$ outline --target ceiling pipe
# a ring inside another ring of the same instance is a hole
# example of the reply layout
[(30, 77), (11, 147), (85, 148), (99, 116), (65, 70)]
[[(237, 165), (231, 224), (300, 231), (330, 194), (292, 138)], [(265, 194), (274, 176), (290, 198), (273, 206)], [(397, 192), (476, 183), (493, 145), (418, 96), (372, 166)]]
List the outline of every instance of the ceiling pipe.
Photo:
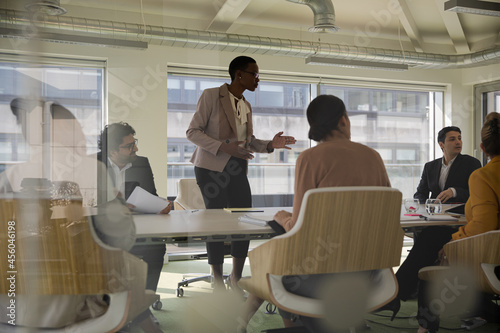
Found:
[(295, 3), (309, 6), (313, 12), (314, 16), (314, 26), (308, 29), (311, 32), (335, 32), (339, 29), (335, 24), (335, 13), (333, 4), (331, 0), (287, 0), (287, 1)]
[[(271, 55), (306, 58), (312, 56), (340, 59), (368, 61), (378, 63), (385, 63), (404, 64), (410, 67), (447, 69), (448, 68), (462, 68), (487, 65), (493, 63), (498, 63), (500, 56), (500, 47), (477, 52), (466, 55), (454, 55), (426, 54), (414, 52), (403, 52), (396, 50), (350, 46), (326, 43), (317, 43), (295, 40), (191, 30), (149, 25), (144, 26), (139, 24), (61, 16), (45, 16), (33, 23), (25, 12), (4, 9), (0, 9), (0, 36), (18, 38), (37, 38), (36, 34), (31, 36), (32, 31), (37, 31), (47, 35), (57, 36), (59, 34), (85, 36), (89, 41), (93, 38), (135, 41), (145, 42), (154, 45), (223, 51), (242, 53)], [(54, 38), (55, 42), (62, 42)]]

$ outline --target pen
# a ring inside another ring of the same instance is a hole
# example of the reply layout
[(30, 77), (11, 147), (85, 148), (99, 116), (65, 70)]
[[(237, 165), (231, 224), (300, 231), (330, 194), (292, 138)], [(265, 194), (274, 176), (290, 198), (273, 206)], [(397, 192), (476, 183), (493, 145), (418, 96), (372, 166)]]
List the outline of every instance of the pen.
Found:
[(199, 209), (194, 209), (196, 210), (191, 210), (191, 214), (192, 213), (199, 211)]

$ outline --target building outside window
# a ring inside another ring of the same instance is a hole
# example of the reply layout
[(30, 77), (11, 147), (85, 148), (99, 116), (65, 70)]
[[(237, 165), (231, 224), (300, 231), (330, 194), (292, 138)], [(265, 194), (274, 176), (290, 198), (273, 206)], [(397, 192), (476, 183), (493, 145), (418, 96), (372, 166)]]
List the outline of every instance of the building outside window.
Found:
[[(103, 126), (104, 110), (103, 96), (104, 92), (104, 62), (97, 62), (90, 64), (82, 62), (82, 66), (74, 65), (53, 65), (54, 60), (41, 57), (36, 59), (30, 58), (23, 62), (23, 57), (19, 56), (18, 61), (0, 60), (0, 116), (1, 120), (0, 125), (0, 172), (4, 171), (8, 166), (25, 162), (30, 160), (30, 148), (26, 141), (30, 138), (24, 138), (21, 128), (11, 110), (10, 105), (11, 101), (17, 98), (21, 98), (39, 101), (42, 106), (34, 108), (32, 112), (43, 112), (43, 105), (59, 104), (70, 110), (82, 127), (85, 136), (87, 153), (91, 154), (97, 152), (97, 139)], [(60, 58), (56, 63), (65, 63)], [(39, 60), (38, 65), (35, 60)]]
[[(244, 92), (245, 97), (252, 105), (255, 137), (263, 139), (271, 139), (277, 131), (282, 131), (296, 137), (297, 141), (292, 150), (278, 150), (271, 154), (255, 154), (255, 158), (249, 162), (249, 178), (253, 195), (286, 195), (293, 194), (295, 161), (300, 153), (314, 144), (307, 137), (309, 127), (305, 115), (305, 111), (309, 103), (317, 94), (333, 94), (344, 100), (351, 122), (352, 140), (371, 147), (379, 152), (386, 166), (393, 187), (398, 188), (405, 197), (411, 197), (416, 190), (423, 166), (428, 161), (434, 158), (436, 127), (442, 117), (443, 91), (419, 91), (349, 87), (323, 84), (286, 82), (275, 82), (268, 80), (262, 80), (255, 92)], [(204, 89), (219, 86), (228, 81), (225, 79), (169, 74), (168, 79), (168, 182), (169, 196), (176, 196), (176, 181), (181, 178), (194, 178), (194, 168), (189, 160), (196, 146), (187, 140), (185, 132), (196, 109), (196, 104)]]

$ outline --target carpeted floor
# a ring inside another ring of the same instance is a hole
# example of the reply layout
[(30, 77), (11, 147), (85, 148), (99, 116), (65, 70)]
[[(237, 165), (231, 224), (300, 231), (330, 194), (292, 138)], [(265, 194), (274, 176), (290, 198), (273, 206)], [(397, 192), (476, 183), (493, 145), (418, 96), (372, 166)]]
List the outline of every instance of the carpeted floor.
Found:
[[(151, 310), (160, 322), (160, 327), (164, 332), (177, 333), (184, 333), (235, 332), (239, 322), (239, 311), (243, 305), (243, 301), (235, 297), (232, 292), (222, 293), (222, 295), (213, 294), (210, 283), (202, 282), (196, 282), (184, 288), (184, 297), (176, 297), (177, 283), (182, 280), (182, 275), (188, 272), (209, 273), (209, 267), (206, 260), (190, 260), (186, 261), (172, 261), (165, 265), (161, 276), (158, 290), (164, 307), (160, 310)], [(416, 301), (403, 302), (397, 318), (391, 322), (389, 317), (390, 313), (386, 311), (375, 314), (367, 314), (365, 323), (371, 328), (366, 332), (416, 332), (418, 326), (414, 317), (417, 308)], [(252, 333), (260, 332), (266, 329), (283, 327), (281, 317), (277, 314), (266, 314), (265, 303), (250, 322), (247, 332)], [(459, 331), (466, 331), (460, 328), (461, 323), (458, 318), (443, 318), (442, 320), (440, 332)], [(488, 323), (484, 326), (477, 328), (472, 332), (485, 333), (498, 333), (499, 324)], [(230, 259), (226, 259), (224, 273), (231, 271)], [(250, 275), (250, 269), (248, 264), (244, 270), (244, 275)], [(131, 332), (141, 332), (135, 329)]]

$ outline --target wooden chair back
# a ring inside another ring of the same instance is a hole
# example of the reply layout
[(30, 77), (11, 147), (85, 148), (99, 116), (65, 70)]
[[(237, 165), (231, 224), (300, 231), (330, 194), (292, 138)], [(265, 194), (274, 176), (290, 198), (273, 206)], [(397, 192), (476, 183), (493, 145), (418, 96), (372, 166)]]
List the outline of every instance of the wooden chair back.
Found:
[[(90, 224), (90, 220), (84, 213), (81, 201), (68, 201), (62, 204), (45, 198), (37, 199), (15, 198), (0, 198), (0, 256), (13, 260), (0, 260), (0, 269), (4, 272), (15, 272), (15, 294), (23, 297), (61, 295), (96, 295), (109, 294), (112, 300), (109, 309), (103, 316), (73, 324), (70, 329), (85, 331), (114, 331), (147, 309), (158, 297), (154, 292), (145, 289), (147, 269), (147, 264), (138, 258), (123, 250), (107, 246), (99, 240)], [(6, 279), (0, 279), (0, 294), (9, 294), (10, 282)], [(115, 298), (115, 295), (128, 295), (125, 299), (121, 296)], [(114, 299), (118, 299), (120, 304), (113, 303)], [(62, 333), (68, 328), (61, 328)]]
[(500, 230), (496, 230), (485, 233), (450, 242), (444, 246), (444, 250), (448, 259), (450, 266), (458, 266), (469, 270), (473, 275), (481, 290), (493, 294), (500, 294), (500, 281), (496, 276), (492, 276), (488, 272), (490, 268), (500, 265)]
[[(83, 213), (81, 202), (72, 202), (65, 206), (52, 206), (52, 201), (48, 199), (0, 199), (0, 225), (2, 229), (0, 236), (1, 241), (0, 254), (4, 259), (15, 251), (15, 260), (13, 264), (5, 260), (0, 260), (0, 269), (5, 272), (16, 271), (16, 294), (52, 295), (57, 294), (73, 295), (78, 294), (99, 294), (123, 291), (131, 288), (135, 281), (144, 281), (146, 271), (141, 269), (131, 272), (129, 266), (124, 262), (133, 262), (134, 267), (144, 263), (122, 250), (103, 246), (93, 237), (89, 220)], [(3, 278), (0, 284), (0, 293), (7, 293), (8, 285)], [(12, 252), (13, 246), (8, 237), (15, 237), (15, 248)]]
[(295, 275), (333, 273), (364, 271), (399, 266), (404, 233), (400, 226), (401, 194), (398, 190), (385, 187), (335, 187), (315, 189), (306, 192), (296, 224), (290, 232), (274, 238), (249, 252), (252, 276), (250, 280), (242, 281), (243, 287), (248, 288), (259, 297), (267, 300), (271, 299), (268, 279), (268, 275)]

